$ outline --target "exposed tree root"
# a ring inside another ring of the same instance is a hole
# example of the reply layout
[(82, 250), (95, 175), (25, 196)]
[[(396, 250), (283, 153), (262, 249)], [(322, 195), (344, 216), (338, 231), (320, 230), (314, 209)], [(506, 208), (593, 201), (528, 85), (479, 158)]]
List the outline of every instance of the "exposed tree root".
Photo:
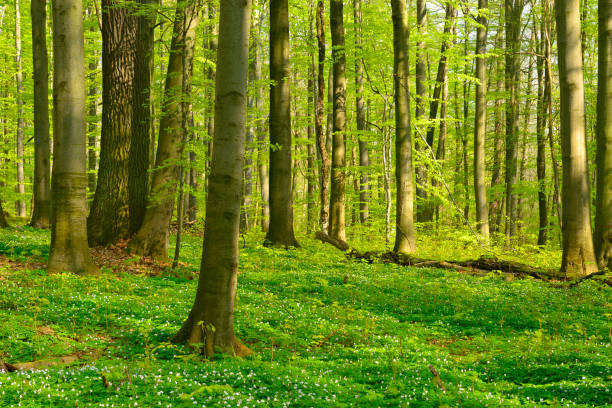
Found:
[[(509, 278), (523, 278), (527, 276), (546, 281), (557, 280), (563, 280), (556, 270), (534, 268), (530, 266), (516, 262), (502, 260), (489, 256), (482, 256), (478, 259), (465, 261), (442, 261), (419, 258), (408, 255), (391, 252), (360, 252), (353, 248), (349, 248), (346, 242), (333, 239), (322, 232), (317, 232), (314, 237), (321, 241), (332, 245), (344, 252), (348, 258), (364, 261), (368, 263), (380, 262), (385, 263), (391, 263), (404, 266), (450, 269), (477, 276), (484, 276), (495, 271), (502, 274)], [(610, 272), (600, 271), (583, 277), (568, 284), (558, 285), (556, 287), (572, 288), (583, 282), (596, 276), (604, 275)], [(612, 286), (612, 279), (605, 279), (603, 283)]]

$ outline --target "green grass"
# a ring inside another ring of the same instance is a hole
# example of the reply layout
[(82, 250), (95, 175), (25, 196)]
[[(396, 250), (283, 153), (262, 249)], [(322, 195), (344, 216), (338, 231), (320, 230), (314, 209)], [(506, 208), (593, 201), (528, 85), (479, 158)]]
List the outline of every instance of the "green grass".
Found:
[[(553, 288), (549, 283), (532, 280), (507, 281), (493, 273), (484, 279), (437, 269), (416, 269), (348, 261), (333, 247), (300, 236), (303, 249), (286, 251), (261, 247), (263, 236), (254, 234), (241, 241), (241, 258), (235, 319), (237, 335), (257, 353), (247, 359), (220, 358), (210, 362), (186, 348), (168, 344), (168, 339), (176, 332), (191, 307), (197, 283), (186, 273), (137, 276), (107, 269), (98, 277), (79, 277), (68, 274), (49, 275), (43, 270), (15, 270), (0, 266), (0, 359), (11, 363), (31, 361), (82, 352), (82, 359), (73, 365), (28, 372), (0, 373), (0, 406), (46, 407), (105, 406), (229, 407), (456, 406), (612, 406), (612, 289), (588, 281), (571, 290)], [(0, 232), (0, 251), (15, 260), (47, 256), (48, 234), (28, 230)], [(474, 255), (473, 242), (433, 237), (421, 241), (422, 256), (457, 257)], [(200, 238), (186, 236), (183, 249), (184, 272), (197, 271), (201, 254)], [(514, 257), (540, 265), (551, 264), (558, 254), (543, 255), (529, 249)], [(443, 392), (434, 382), (428, 366), (436, 368), (447, 391)], [(54, 335), (42, 334), (40, 327), (52, 328)], [(103, 375), (112, 386), (103, 386)]]

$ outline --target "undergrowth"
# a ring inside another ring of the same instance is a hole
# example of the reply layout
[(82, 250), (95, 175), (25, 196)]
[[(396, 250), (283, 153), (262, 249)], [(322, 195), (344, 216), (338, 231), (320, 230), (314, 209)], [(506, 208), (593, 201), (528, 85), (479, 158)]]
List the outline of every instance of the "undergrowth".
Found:
[[(162, 271), (153, 276), (128, 274), (118, 268), (104, 269), (98, 277), (80, 277), (69, 274), (48, 275), (45, 270), (28, 270), (9, 265), (0, 266), (0, 360), (12, 363), (43, 360), (78, 353), (79, 359), (71, 365), (0, 374), (0, 406), (34, 407), (135, 406), (293, 407), (508, 406), (602, 406), (612, 404), (612, 289), (588, 281), (570, 290), (554, 288), (548, 283), (530, 279), (509, 281), (495, 274), (480, 278), (445, 270), (404, 268), (395, 265), (367, 264), (346, 260), (336, 248), (299, 236), (302, 249), (285, 251), (263, 248), (261, 234), (251, 234), (241, 239), (241, 256), (235, 316), (236, 335), (256, 352), (251, 358), (239, 359), (219, 356), (211, 362), (187, 348), (168, 343), (191, 308), (197, 282), (192, 279), (201, 255), (201, 237), (184, 236), (183, 265), (177, 272)], [(28, 230), (1, 232), (0, 253), (16, 261), (48, 257), (48, 233)], [(477, 244), (468, 237), (434, 235), (420, 240), (420, 256), (453, 259), (478, 256)], [(558, 259), (557, 252), (525, 248), (514, 254), (488, 249), (542, 267), (552, 267)], [(367, 238), (355, 243), (366, 250)], [(430, 366), (440, 375), (434, 378)]]

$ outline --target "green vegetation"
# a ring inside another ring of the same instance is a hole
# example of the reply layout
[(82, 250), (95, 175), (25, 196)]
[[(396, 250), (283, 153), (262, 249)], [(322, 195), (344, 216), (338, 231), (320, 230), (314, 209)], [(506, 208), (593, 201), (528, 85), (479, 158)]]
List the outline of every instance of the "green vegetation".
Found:
[[(241, 260), (235, 316), (237, 336), (256, 352), (243, 360), (219, 355), (211, 362), (189, 348), (169, 344), (193, 304), (202, 239), (188, 235), (183, 237), (184, 264), (179, 270), (146, 275), (129, 274), (118, 268), (103, 270), (100, 276), (50, 275), (44, 270), (22, 269), (17, 262), (48, 257), (48, 233), (29, 229), (6, 231), (0, 237), (0, 339), (0, 361), (15, 363), (50, 361), (53, 356), (79, 356), (73, 363), (0, 374), (0, 406), (42, 407), (127, 406), (311, 407), (374, 406), (587, 406), (612, 404), (612, 289), (590, 280), (570, 290), (532, 279), (508, 281), (501, 276), (476, 277), (446, 270), (402, 268), (396, 265), (366, 264), (346, 260), (340, 251), (300, 235), (301, 250), (277, 251), (261, 247), (262, 235), (252, 234), (241, 239)], [(476, 245), (456, 231), (442, 243), (434, 237), (420, 234), (419, 248), (451, 258), (453, 253), (477, 253)], [(559, 262), (559, 253), (535, 258), (528, 248), (512, 255), (540, 266)], [(439, 373), (439, 380), (430, 373), (429, 364)]]

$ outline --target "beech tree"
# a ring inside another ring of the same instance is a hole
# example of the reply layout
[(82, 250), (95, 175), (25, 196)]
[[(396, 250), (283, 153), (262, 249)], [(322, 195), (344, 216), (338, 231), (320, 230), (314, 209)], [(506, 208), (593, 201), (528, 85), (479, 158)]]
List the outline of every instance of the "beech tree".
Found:
[(239, 244), (240, 199), (244, 160), (246, 123), (246, 92), (251, 4), (251, 0), (226, 0), (221, 3), (220, 13), (215, 105), (215, 129), (209, 185), (202, 261), (195, 301), (187, 319), (178, 333), (174, 336), (174, 341), (195, 344), (204, 344), (204, 354), (211, 359), (215, 350), (240, 356), (249, 354), (250, 350), (237, 339), (234, 333), (234, 302), (236, 294)]
[(582, 56), (580, 37), (580, 12), (578, 2), (573, 0), (559, 0), (556, 5), (556, 14), (559, 60), (559, 77), (561, 97), (561, 144), (563, 155), (563, 187), (562, 191), (563, 209), (563, 251), (561, 271), (567, 276), (572, 277), (597, 271), (594, 252), (591, 226), (590, 197), (585, 130), (585, 107)]
[(53, 273), (66, 271), (81, 274), (95, 273), (97, 269), (91, 259), (87, 242), (86, 219), (86, 189), (87, 185), (86, 166), (86, 138), (85, 93), (83, 15), (81, 0), (54, 0), (52, 8), (53, 12), (53, 111), (54, 157), (52, 173), (52, 197), (53, 203), (51, 217), (52, 228), (48, 272)]

